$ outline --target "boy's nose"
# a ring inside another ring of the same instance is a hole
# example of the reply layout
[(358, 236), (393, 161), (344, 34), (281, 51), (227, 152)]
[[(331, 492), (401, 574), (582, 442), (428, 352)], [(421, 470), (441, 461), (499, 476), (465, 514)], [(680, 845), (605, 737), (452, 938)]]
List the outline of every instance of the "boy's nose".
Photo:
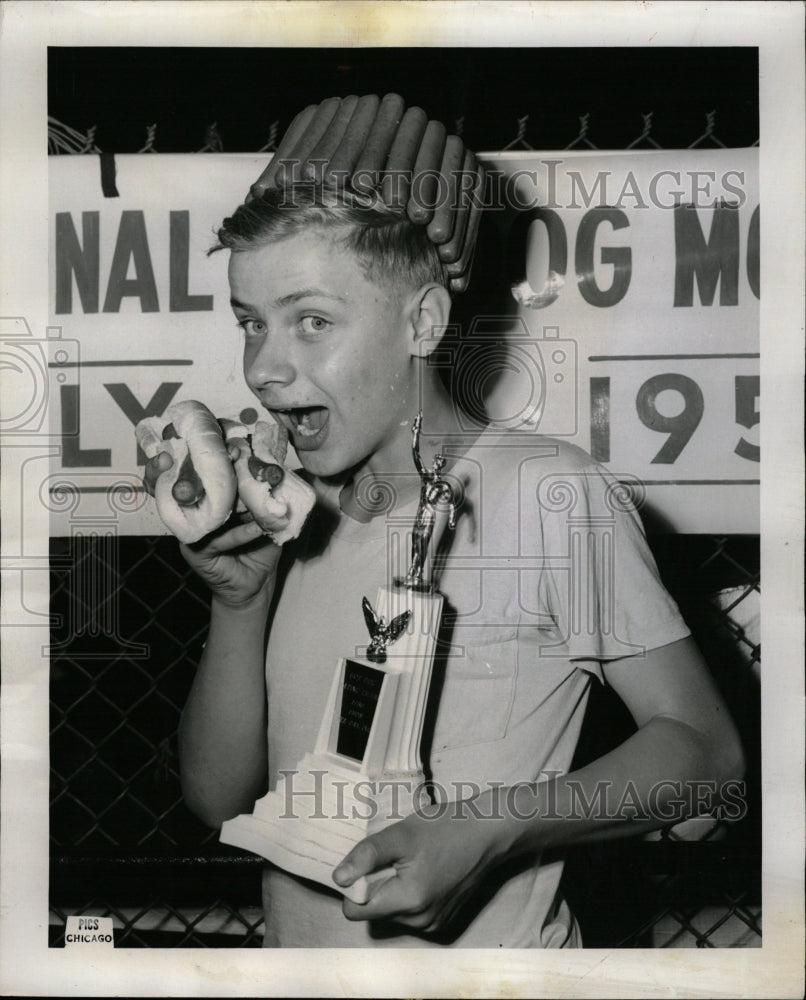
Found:
[(246, 359), (245, 374), (246, 381), (250, 388), (257, 391), (273, 385), (285, 386), (291, 384), (296, 376), (296, 371), (293, 361), (288, 352), (283, 346), (271, 342), (271, 337), (266, 339), (254, 356)]

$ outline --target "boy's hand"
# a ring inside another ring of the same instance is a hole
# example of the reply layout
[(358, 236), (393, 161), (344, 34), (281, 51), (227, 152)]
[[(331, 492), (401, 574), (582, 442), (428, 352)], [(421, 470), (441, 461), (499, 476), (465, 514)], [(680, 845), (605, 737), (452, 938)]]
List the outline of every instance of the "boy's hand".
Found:
[[(389, 867), (395, 867), (397, 875), (375, 885), (371, 898), (363, 905), (346, 899), (342, 902), (344, 915), (351, 920), (391, 920), (421, 932), (429, 933), (447, 925), (469, 895), (479, 886), (487, 872), (504, 857), (503, 826), (501, 819), (481, 818), (469, 808), (467, 803), (459, 802), (426, 807), (362, 841), (346, 857), (334, 871), (334, 879), (339, 885), (348, 886), (361, 876)], [(483, 803), (484, 795), (474, 800), (480, 814), (489, 818), (492, 802)]]
[(180, 551), (187, 562), (206, 583), (220, 603), (236, 608), (249, 604), (274, 578), (282, 549), (268, 538), (254, 521), (250, 520), (233, 526), (226, 525), (199, 542), (188, 545), (180, 543)]
[[(220, 602), (231, 607), (242, 607), (257, 596), (275, 574), (282, 549), (271, 541), (249, 515), (243, 515), (242, 522), (234, 525), (231, 521), (199, 542), (188, 545), (180, 543), (180, 551), (187, 562), (207, 584)], [(162, 452), (146, 463), (143, 482), (147, 491), (153, 496), (157, 479), (174, 464), (171, 456)], [(278, 518), (275, 530), (280, 530), (288, 524), (288, 518)], [(229, 447), (230, 456), (234, 461), (238, 456), (238, 447)]]

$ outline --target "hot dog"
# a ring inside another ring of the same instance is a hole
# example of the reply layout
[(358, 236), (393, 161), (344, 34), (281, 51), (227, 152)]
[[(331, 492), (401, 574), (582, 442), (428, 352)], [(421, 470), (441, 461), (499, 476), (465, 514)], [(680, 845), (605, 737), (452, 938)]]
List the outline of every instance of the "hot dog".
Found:
[(302, 169), (303, 177), (307, 179), (321, 181), (324, 176), (324, 168), (328, 166), (332, 157), (343, 138), (358, 103), (358, 96), (351, 95), (342, 99), (337, 111), (328, 127), (308, 155), (307, 160)]
[(357, 161), (367, 141), (372, 125), (376, 118), (380, 102), (377, 95), (366, 95), (359, 98), (345, 133), (330, 160), (325, 177), (328, 182), (343, 185), (351, 176)]
[(472, 259), (481, 218), (481, 210), (485, 177), (483, 167), (477, 163), (473, 186), (470, 195), (468, 218), (463, 244), (458, 259), (445, 263), (445, 272), (452, 278), (458, 278), (467, 272)]
[(251, 186), (250, 191), (251, 198), (257, 198), (263, 195), (264, 191), (275, 183), (275, 178), (281, 164), (308, 127), (317, 109), (317, 105), (309, 105), (294, 118), (269, 164), (255, 183)]
[(412, 178), (412, 193), (407, 205), (407, 213), (412, 222), (425, 226), (432, 220), (438, 197), (438, 178), (446, 140), (446, 130), (443, 124), (432, 119), (427, 125), (415, 162)]
[(390, 150), (381, 185), (381, 193), (384, 203), (389, 206), (403, 208), (408, 202), (411, 186), (411, 173), (428, 121), (426, 113), (420, 107), (411, 107), (405, 113), (401, 121)]
[(286, 183), (302, 180), (301, 174), (302, 166), (308, 158), (311, 152), (322, 137), (336, 114), (341, 103), (340, 98), (334, 97), (325, 100), (318, 105), (305, 130), (300, 136), (293, 149), (287, 152), (283, 161), (279, 163), (275, 181), (281, 186)]
[(472, 203), (468, 193), (475, 188), (476, 184), (477, 161), (473, 153), (466, 149), (461, 173), (458, 178), (457, 199), (452, 235), (448, 241), (439, 245), (438, 250), (440, 258), (445, 264), (452, 263), (459, 259), (465, 244), (465, 236)]
[[(288, 445), (288, 435), (285, 429), (274, 423), (258, 421), (250, 434), (246, 426), (236, 420), (222, 419), (221, 424), (224, 430), (227, 444), (237, 446), (239, 453), (234, 462), (239, 500), (278, 546), (297, 537), (315, 502), (315, 492), (297, 474), (283, 466)], [(287, 526), (277, 531), (271, 526), (284, 516), (288, 518)]]
[(165, 524), (182, 542), (191, 543), (199, 540), (223, 524), (232, 512), (236, 495), (236, 478), (218, 422), (208, 408), (198, 401), (188, 400), (170, 406), (163, 417), (148, 417), (138, 422), (135, 432), (138, 444), (149, 459), (164, 451), (173, 457), (173, 466), (158, 477), (155, 487), (155, 498), (160, 516)]
[(396, 94), (386, 94), (381, 102), (376, 116), (356, 165), (352, 181), (354, 189), (360, 193), (370, 194), (380, 182), (381, 173), (386, 162), (390, 148), (405, 110), (403, 98)]
[(449, 135), (446, 140), (440, 171), (447, 184), (447, 195), (435, 208), (433, 219), (428, 223), (427, 232), (429, 239), (436, 245), (445, 243), (450, 239), (453, 231), (455, 212), (458, 201), (459, 175), (464, 159), (464, 143), (457, 135)]

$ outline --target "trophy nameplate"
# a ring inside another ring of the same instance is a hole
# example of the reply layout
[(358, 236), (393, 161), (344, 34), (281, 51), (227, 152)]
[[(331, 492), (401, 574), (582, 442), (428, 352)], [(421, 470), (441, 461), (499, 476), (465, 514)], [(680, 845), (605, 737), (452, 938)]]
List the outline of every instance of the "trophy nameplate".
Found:
[(413, 455), (423, 485), (412, 539), (412, 566), (405, 580), (393, 587), (380, 587), (373, 607), (365, 596), (362, 607), (370, 638), (365, 656), (348, 655), (338, 660), (316, 744), (292, 772), (281, 773), (276, 788), (257, 802), (252, 813), (241, 815), (222, 824), (221, 841), (257, 853), (289, 872), (334, 888), (355, 902), (367, 901), (370, 883), (395, 876), (392, 868), (359, 879), (349, 888), (336, 885), (331, 872), (362, 839), (416, 810), (425, 781), (419, 750), (443, 601), (426, 579), (444, 522), (453, 527), (455, 512), (450, 485), (440, 476), (445, 460), (438, 454), (430, 471), (425, 469), (419, 458), (420, 415), (413, 429)]

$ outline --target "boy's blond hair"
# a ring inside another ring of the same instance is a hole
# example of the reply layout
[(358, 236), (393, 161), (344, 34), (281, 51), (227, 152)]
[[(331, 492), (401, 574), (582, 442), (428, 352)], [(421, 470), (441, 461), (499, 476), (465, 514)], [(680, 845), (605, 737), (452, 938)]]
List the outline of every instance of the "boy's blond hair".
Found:
[(427, 235), (424, 227), (411, 222), (405, 212), (391, 208), (378, 198), (367, 197), (320, 183), (300, 182), (280, 188), (270, 188), (260, 197), (239, 206), (231, 217), (225, 218), (217, 234), (219, 242), (211, 251), (222, 249), (241, 252), (288, 238), (317, 227), (354, 252), (370, 281), (399, 290), (412, 290), (434, 282), (448, 289), (448, 280), (437, 250)]

